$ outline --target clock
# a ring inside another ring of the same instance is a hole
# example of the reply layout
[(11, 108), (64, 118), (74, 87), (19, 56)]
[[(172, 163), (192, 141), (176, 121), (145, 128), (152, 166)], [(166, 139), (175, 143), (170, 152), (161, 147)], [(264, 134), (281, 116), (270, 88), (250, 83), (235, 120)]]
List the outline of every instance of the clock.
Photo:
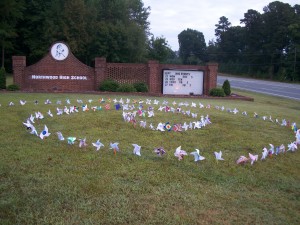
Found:
[(67, 58), (69, 54), (69, 49), (67, 45), (61, 42), (57, 42), (59, 43), (55, 43), (51, 48), (51, 54), (54, 59), (57, 60), (61, 61)]

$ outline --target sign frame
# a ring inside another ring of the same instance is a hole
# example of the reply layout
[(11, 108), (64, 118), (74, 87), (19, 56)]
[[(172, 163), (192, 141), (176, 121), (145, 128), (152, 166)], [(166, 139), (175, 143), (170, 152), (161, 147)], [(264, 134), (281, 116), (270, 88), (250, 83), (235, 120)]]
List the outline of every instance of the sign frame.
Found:
[[(166, 68), (162, 70), (162, 93), (165, 95), (198, 95), (200, 96), (204, 94), (204, 83), (205, 71), (200, 69), (174, 69)], [(190, 84), (191, 90), (186, 90), (188, 89), (183, 86), (181, 86), (184, 90), (181, 91), (179, 85), (187, 85), (183, 83), (185, 82), (192, 82)], [(197, 89), (198, 87), (197, 86), (193, 87), (193, 82), (190, 81), (192, 81), (194, 78), (195, 75), (196, 77), (195, 81), (199, 83), (200, 87), (201, 88)], [(177, 84), (173, 89), (172, 86), (167, 86), (165, 85), (170, 83), (168, 82), (176, 82), (173, 84)], [(167, 81), (165, 76), (168, 76), (167, 75), (172, 76), (172, 81), (169, 80)], [(176, 81), (181, 82), (178, 84), (176, 83), (178, 82)], [(166, 73), (169, 72), (169, 74)], [(175, 88), (178, 87), (177, 89)]]

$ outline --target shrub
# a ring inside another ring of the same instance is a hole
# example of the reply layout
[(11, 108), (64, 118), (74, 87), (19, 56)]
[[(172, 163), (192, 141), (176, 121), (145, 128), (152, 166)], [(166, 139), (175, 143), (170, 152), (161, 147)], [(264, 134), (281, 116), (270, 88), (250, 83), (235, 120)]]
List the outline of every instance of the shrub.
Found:
[(230, 84), (228, 80), (225, 80), (222, 87), (226, 96), (229, 96), (231, 93), (231, 89)]
[(140, 82), (141, 83), (137, 83), (133, 84), (133, 85), (137, 92), (148, 92), (148, 87), (146, 83)]
[(6, 72), (4, 67), (1, 67), (0, 72), (0, 89), (5, 89), (6, 87)]
[(117, 90), (117, 92), (135, 92), (137, 91), (133, 85), (134, 84), (122, 84), (122, 86), (121, 84)]
[(18, 85), (16, 84), (12, 84), (7, 86), (7, 90), (11, 91), (15, 91), (20, 89)]
[(120, 85), (115, 81), (110, 79), (106, 80), (105, 80), (100, 84), (99, 89), (99, 90), (103, 91), (107, 91), (116, 92)]
[(223, 97), (225, 96), (224, 90), (221, 88), (214, 88), (210, 90), (209, 93), (210, 96)]

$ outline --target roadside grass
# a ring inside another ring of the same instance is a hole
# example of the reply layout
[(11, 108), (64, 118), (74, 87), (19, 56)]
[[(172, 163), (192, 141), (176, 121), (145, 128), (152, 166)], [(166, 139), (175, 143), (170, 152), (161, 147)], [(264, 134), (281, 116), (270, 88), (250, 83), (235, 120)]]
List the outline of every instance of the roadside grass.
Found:
[[(85, 104), (92, 98), (92, 105), (105, 105), (98, 102), (100, 98), (146, 100), (146, 97), (131, 96), (28, 93), (13, 92), (0, 95), (1, 134), (0, 139), (0, 224), (7, 224), (300, 224), (300, 159), (299, 152), (282, 154), (254, 164), (236, 165), (235, 162), (240, 155), (248, 156), (248, 152), (261, 155), (262, 149), (271, 143), (275, 145), (288, 144), (296, 138), (291, 129), (271, 122), (261, 120), (262, 116), (288, 120), (300, 124), (299, 118), (300, 112), (299, 102), (270, 96), (234, 90), (238, 94), (254, 97), (254, 102), (202, 99), (157, 98), (161, 104), (163, 100), (182, 102), (197, 102), (197, 108), (186, 107), (200, 116), (209, 114), (212, 124), (204, 128), (185, 132), (162, 132), (146, 129), (123, 122), (121, 112), (114, 109), (97, 111), (80, 112), (69, 115), (56, 116), (56, 107), (63, 108), (66, 104), (66, 99), (70, 99), (71, 104), (80, 106), (76, 100), (81, 99)], [(35, 123), (38, 133), (47, 125), (51, 134), (47, 139), (43, 140), (28, 133), (22, 123), (32, 114), (38, 111), (42, 112), (46, 118)], [(155, 127), (159, 121), (174, 123), (194, 120), (186, 116), (159, 112), (154, 104), (155, 118), (146, 118), (148, 126), (151, 121)], [(190, 153), (197, 147), (206, 159), (196, 164), (191, 156), (186, 156), (183, 161), (178, 161), (173, 154), (178, 146)], [(56, 131), (61, 131), (64, 137), (87, 138), (88, 147), (79, 149), (78, 144), (72, 145), (57, 140)], [(231, 109), (236, 108), (240, 111), (237, 115), (214, 109), (215, 105)], [(142, 145), (141, 158), (132, 154), (132, 143)], [(168, 153), (160, 158), (153, 153), (153, 148), (163, 146)], [(120, 152), (115, 155), (109, 147), (109, 142), (119, 142)], [(97, 153), (92, 145), (98, 138), (106, 146)], [(212, 152), (222, 150), (224, 161), (216, 161)], [(206, 106), (210, 104), (211, 108), (199, 109), (199, 101)], [(46, 114), (49, 109), (55, 114), (52, 119)], [(28, 101), (23, 107), (19, 103), (19, 99)], [(50, 99), (53, 104), (47, 105), (43, 104), (46, 99)], [(253, 117), (254, 111), (260, 116), (257, 120)], [(56, 100), (61, 100), (63, 105), (57, 105)], [(240, 115), (247, 110), (248, 116)], [(7, 106), (12, 101), (16, 106)], [(38, 105), (33, 103), (38, 99)]]

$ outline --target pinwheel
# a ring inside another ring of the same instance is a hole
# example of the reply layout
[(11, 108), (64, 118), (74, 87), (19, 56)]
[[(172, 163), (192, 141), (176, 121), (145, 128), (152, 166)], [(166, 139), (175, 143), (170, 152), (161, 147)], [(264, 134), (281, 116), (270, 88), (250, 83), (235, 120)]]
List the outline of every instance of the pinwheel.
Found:
[(76, 137), (69, 137), (68, 136), (67, 141), (69, 145), (73, 145), (75, 143)]
[(53, 115), (50, 110), (49, 108), (49, 111), (46, 113), (51, 117), (53, 117)]
[(182, 150), (181, 151), (181, 146), (179, 146), (176, 150), (174, 154), (175, 156), (176, 157), (177, 157), (179, 161), (183, 159), (185, 155), (187, 155), (186, 151)]
[(240, 156), (240, 158), (235, 162), (238, 164), (244, 164), (248, 162), (246, 161), (250, 160), (248, 158), (244, 156)]
[(265, 146), (263, 149), (261, 160), (265, 160), (268, 154), (268, 150)]
[(79, 148), (86, 147), (87, 146), (86, 139), (86, 138), (82, 139), (79, 139)]
[(110, 149), (113, 149), (114, 153), (115, 156), (116, 154), (116, 153), (120, 151), (119, 147), (118, 146), (119, 143), (115, 142), (116, 143), (110, 143)]
[(222, 151), (218, 152), (214, 152), (216, 160), (219, 161), (220, 160), (224, 160), (222, 157)]
[(155, 148), (154, 151), (158, 156), (163, 156), (166, 152), (163, 147), (157, 147), (159, 148)]
[(195, 162), (200, 161), (205, 159), (206, 158), (200, 155), (200, 150), (199, 149), (195, 149), (195, 151), (190, 153), (190, 155), (193, 155), (194, 156), (194, 160)]
[(41, 135), (39, 135), (41, 139), (45, 139), (43, 138), (50, 136), (51, 133), (48, 132), (48, 129), (46, 125), (44, 125), (44, 130), (39, 134)]
[(258, 155), (253, 155), (250, 153), (249, 152), (249, 157), (251, 161), (251, 165), (253, 165), (254, 162), (258, 160)]
[(61, 132), (59, 131), (57, 132), (56, 132), (58, 136), (58, 139), (61, 141), (65, 140), (64, 139), (64, 138)]
[(140, 146), (136, 144), (132, 144), (134, 148), (133, 150), (133, 154), (140, 156), (141, 156), (140, 149), (141, 151), (141, 146)]
[(104, 144), (101, 143), (99, 139), (94, 143), (91, 144), (95, 147), (96, 147), (96, 151), (99, 151), (101, 147), (104, 147)]

